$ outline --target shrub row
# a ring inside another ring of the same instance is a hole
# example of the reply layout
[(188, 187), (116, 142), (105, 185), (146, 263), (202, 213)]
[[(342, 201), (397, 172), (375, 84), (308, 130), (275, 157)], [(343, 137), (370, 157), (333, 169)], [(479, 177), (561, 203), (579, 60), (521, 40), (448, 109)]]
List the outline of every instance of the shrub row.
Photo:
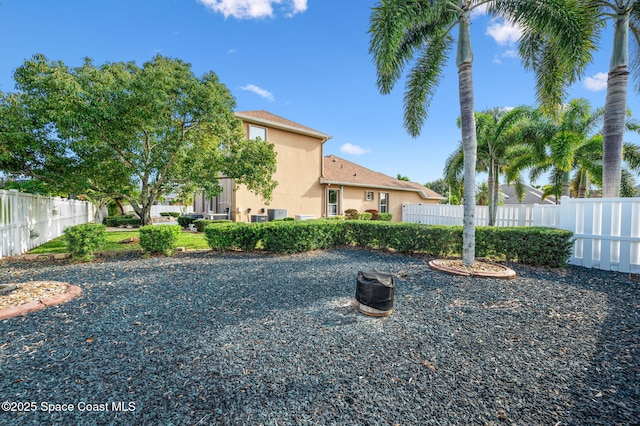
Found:
[(163, 217), (170, 217), (177, 218), (181, 215), (180, 214), (179, 212), (160, 212), (160, 216)]
[[(277, 253), (292, 253), (350, 244), (369, 248), (390, 249), (403, 253), (423, 253), (434, 256), (462, 255), (462, 226), (438, 226), (365, 220), (330, 221), (321, 219), (307, 221), (258, 223), (254, 224), (240, 223), (228, 223), (209, 225), (204, 229), (209, 246), (215, 250), (236, 250), (253, 251), (259, 246), (266, 251)], [(572, 235), (570, 231), (548, 228), (519, 228), (476, 227), (476, 256), (499, 258), (537, 266), (562, 267), (566, 264), (572, 249)]]
[(109, 227), (130, 226), (138, 227), (142, 224), (140, 218), (132, 214), (125, 214), (127, 215), (110, 216), (103, 219), (103, 224)]
[(362, 220), (385, 221), (392, 221), (392, 213), (379, 213), (378, 210), (372, 209), (367, 210), (364, 212), (360, 212), (356, 209), (347, 209), (344, 213), (344, 218), (348, 220)]

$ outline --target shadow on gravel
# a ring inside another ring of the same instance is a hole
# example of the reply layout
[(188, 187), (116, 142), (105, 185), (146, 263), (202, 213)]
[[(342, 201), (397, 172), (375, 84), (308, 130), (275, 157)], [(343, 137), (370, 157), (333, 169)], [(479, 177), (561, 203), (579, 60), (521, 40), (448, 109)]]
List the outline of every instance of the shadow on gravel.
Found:
[[(577, 378), (571, 390), (575, 397), (576, 402), (570, 415), (573, 424), (640, 424), (640, 283), (632, 281), (627, 274), (613, 273), (591, 276), (587, 279), (575, 279), (575, 284), (586, 290), (600, 293), (606, 297), (608, 308), (606, 312), (588, 312), (589, 315), (607, 315), (600, 327), (592, 332), (597, 339), (590, 363), (586, 367), (581, 377)], [(579, 268), (575, 273), (580, 274)]]

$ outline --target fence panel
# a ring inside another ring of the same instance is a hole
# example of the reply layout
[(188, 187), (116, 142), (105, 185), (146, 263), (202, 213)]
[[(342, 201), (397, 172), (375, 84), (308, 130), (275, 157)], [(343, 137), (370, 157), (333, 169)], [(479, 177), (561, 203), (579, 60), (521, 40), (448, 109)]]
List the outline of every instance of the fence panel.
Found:
[[(428, 204), (403, 204), (402, 211), (402, 221), (405, 222), (435, 225), (463, 225), (464, 207), (460, 205)], [(499, 206), (496, 218), (496, 226), (533, 226), (533, 206)], [(474, 221), (476, 226), (488, 226), (488, 206), (475, 206), (475, 214)]]
[(17, 255), (22, 254), (61, 235), (66, 227), (89, 222), (93, 220), (93, 207), (89, 202), (48, 197), (11, 191), (0, 190), (0, 257)]
[(191, 205), (186, 206), (168, 205), (152, 205), (151, 210), (151, 217), (160, 217), (160, 213), (166, 212), (170, 212), (184, 214), (193, 213), (193, 206)]
[[(570, 258), (570, 263), (578, 266), (630, 273), (640, 273), (640, 198), (590, 199), (571, 199), (563, 196), (560, 205), (508, 206), (499, 206), (495, 226), (532, 226), (555, 227), (572, 231), (575, 239), (573, 252)], [(427, 224), (462, 225), (463, 206), (404, 204), (402, 221)], [(476, 206), (476, 226), (487, 224), (486, 206)]]
[(575, 244), (570, 263), (581, 266), (623, 272), (640, 273), (640, 198), (578, 199), (567, 199), (563, 198), (561, 219), (559, 227), (574, 232)]

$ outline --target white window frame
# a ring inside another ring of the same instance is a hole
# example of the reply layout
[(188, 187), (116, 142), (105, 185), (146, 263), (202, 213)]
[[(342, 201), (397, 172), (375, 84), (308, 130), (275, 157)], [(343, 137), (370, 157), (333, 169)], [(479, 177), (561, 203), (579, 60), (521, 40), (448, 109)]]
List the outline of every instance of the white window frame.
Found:
[[(389, 211), (389, 202), (390, 196), (388, 192), (380, 192), (379, 195), (379, 210), (378, 208), (379, 213), (388, 213)], [(384, 200), (384, 205), (383, 203)]]
[(262, 141), (266, 141), (267, 139), (267, 129), (263, 127), (255, 126), (250, 124), (249, 127), (249, 139), (251, 140), (255, 139), (259, 137)]
[[(327, 216), (329, 217), (338, 216), (339, 214), (339, 189), (336, 189), (331, 188), (327, 189)], [(331, 192), (335, 192), (335, 203), (330, 203), (331, 197)]]
[(374, 191), (365, 191), (365, 201), (373, 201), (374, 199)]

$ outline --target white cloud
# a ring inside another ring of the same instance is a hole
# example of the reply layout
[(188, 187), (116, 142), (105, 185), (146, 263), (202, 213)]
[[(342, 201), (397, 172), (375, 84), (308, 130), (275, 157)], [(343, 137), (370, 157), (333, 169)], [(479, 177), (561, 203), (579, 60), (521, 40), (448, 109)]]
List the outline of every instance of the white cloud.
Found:
[(518, 56), (518, 51), (515, 49), (509, 49), (501, 53), (494, 56), (493, 61), (496, 64), (501, 64), (503, 58), (511, 59), (519, 57)]
[(472, 9), (471, 14), (471, 18), (473, 19), (478, 16), (488, 15), (488, 4), (484, 3)]
[(505, 22), (500, 19), (493, 19), (487, 27), (486, 34), (492, 37), (498, 44), (503, 46), (505, 45), (512, 46), (519, 40), (522, 34), (522, 30), (517, 26), (508, 22)]
[(251, 84), (248, 84), (240, 88), (242, 90), (249, 91), (254, 93), (266, 99), (270, 102), (274, 102), (275, 100), (273, 94), (266, 90), (255, 85)]
[(593, 91), (599, 91), (607, 89), (607, 84), (608, 74), (604, 72), (600, 72), (590, 77), (586, 77), (583, 83), (584, 87), (588, 90)]
[(289, 17), (307, 10), (307, 0), (196, 0), (215, 12), (223, 14), (227, 18), (230, 16), (239, 19), (255, 19), (271, 17), (274, 15), (274, 5), (281, 5), (280, 8), (286, 10), (285, 15)]
[(347, 153), (353, 155), (358, 155), (358, 156), (366, 154), (371, 153), (371, 149), (365, 149), (357, 145), (354, 145), (350, 143), (345, 143), (340, 147), (340, 151), (344, 153)]

